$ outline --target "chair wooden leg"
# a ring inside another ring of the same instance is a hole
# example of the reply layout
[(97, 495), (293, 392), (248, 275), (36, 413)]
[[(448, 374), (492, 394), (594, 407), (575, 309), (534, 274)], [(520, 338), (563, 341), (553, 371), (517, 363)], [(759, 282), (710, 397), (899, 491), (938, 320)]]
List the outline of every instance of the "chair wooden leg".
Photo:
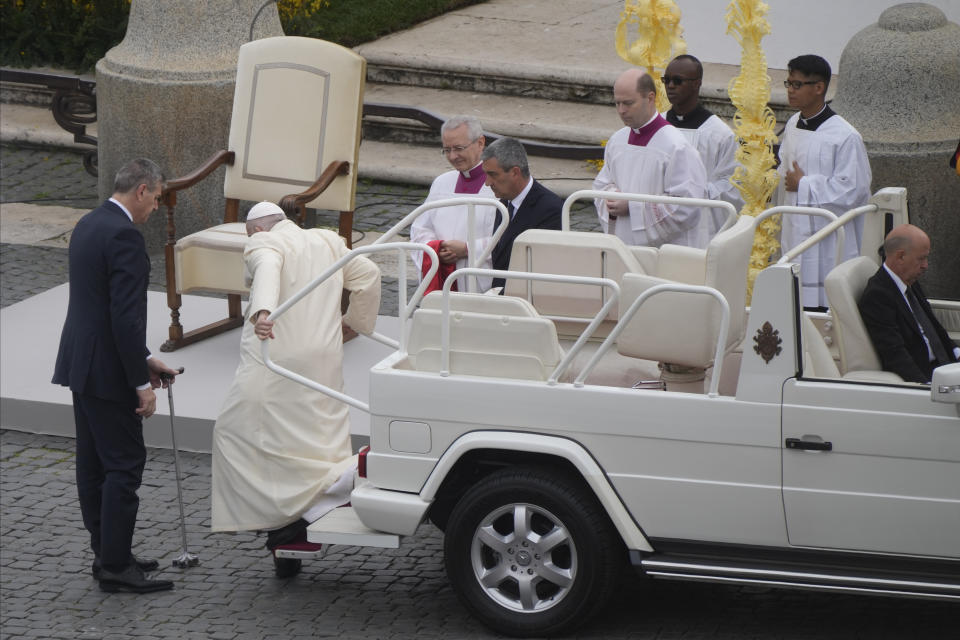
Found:
[(341, 211), (339, 217), (339, 226), (338, 233), (344, 238), (348, 249), (352, 249), (353, 218), (354, 212), (352, 211)]

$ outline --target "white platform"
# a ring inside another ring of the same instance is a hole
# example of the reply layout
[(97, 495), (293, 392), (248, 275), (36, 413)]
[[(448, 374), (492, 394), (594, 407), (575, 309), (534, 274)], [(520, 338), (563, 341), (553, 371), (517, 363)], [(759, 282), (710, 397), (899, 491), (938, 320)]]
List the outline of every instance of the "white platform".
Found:
[[(68, 285), (64, 284), (0, 310), (0, 428), (74, 437), (74, 423), (70, 390), (51, 383), (62, 325), (65, 318), (68, 298)], [(173, 367), (185, 366), (185, 372), (173, 388), (178, 449), (206, 452), (210, 450), (213, 424), (230, 387), (239, 359), (240, 328), (169, 353), (160, 352), (159, 347), (166, 338), (170, 319), (164, 292), (148, 292), (148, 346), (154, 355)], [(368, 397), (368, 374), (370, 367), (390, 353), (389, 348), (361, 336), (347, 343), (344, 349), (345, 392), (366, 402)], [(226, 317), (226, 300), (184, 295), (181, 319), (186, 331)], [(145, 422), (144, 436), (148, 446), (170, 447), (169, 405), (166, 390), (157, 390), (157, 413)], [(364, 412), (351, 408), (351, 432), (355, 445), (369, 438), (369, 418)], [(380, 316), (377, 325), (377, 332), (396, 338), (400, 329), (397, 317)]]

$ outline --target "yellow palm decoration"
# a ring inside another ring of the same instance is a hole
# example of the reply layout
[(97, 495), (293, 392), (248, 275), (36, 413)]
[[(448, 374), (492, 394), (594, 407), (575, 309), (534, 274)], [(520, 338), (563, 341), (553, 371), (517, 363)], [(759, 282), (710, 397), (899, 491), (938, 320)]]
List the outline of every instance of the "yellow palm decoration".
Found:
[[(728, 91), (731, 101), (737, 109), (734, 118), (734, 130), (740, 143), (736, 158), (739, 164), (730, 180), (740, 192), (745, 202), (741, 214), (757, 215), (767, 208), (767, 203), (777, 184), (779, 177), (774, 168), (772, 145), (776, 142), (774, 114), (768, 105), (770, 94), (770, 79), (767, 74), (766, 58), (760, 43), (762, 38), (770, 33), (770, 24), (765, 18), (769, 6), (758, 0), (732, 0), (727, 7), (727, 33), (733, 35), (742, 46), (741, 73), (729, 83)], [(752, 292), (752, 286), (757, 274), (768, 265), (770, 259), (779, 248), (780, 216), (774, 216), (761, 223), (756, 232), (748, 273), (748, 294)]]
[[(666, 111), (670, 105), (660, 78), (662, 72), (672, 58), (686, 52), (686, 44), (682, 36), (683, 31), (680, 23), (681, 13), (674, 0), (625, 0), (625, 6), (616, 30), (616, 51), (623, 59), (639, 67), (645, 68), (654, 80), (657, 92), (657, 109), (661, 112)], [(629, 25), (636, 25), (637, 39), (628, 45), (627, 29)]]

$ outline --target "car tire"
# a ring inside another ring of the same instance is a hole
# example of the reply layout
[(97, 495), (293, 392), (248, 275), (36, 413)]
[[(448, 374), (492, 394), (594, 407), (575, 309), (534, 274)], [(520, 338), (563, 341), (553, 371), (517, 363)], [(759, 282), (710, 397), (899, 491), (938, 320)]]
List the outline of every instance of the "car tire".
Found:
[(625, 562), (624, 546), (597, 499), (579, 482), (548, 468), (508, 468), (493, 473), (467, 491), (454, 507), (447, 524), (444, 546), (446, 568), (450, 582), (462, 603), (481, 621), (498, 632), (514, 636), (550, 636), (561, 632), (568, 633), (598, 611), (612, 595)]

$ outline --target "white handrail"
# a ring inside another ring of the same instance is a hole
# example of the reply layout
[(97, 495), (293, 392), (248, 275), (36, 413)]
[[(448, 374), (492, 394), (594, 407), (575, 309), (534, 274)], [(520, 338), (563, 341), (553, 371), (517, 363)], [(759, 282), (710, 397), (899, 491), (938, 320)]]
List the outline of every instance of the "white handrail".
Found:
[(612, 289), (612, 294), (561, 360), (548, 378), (547, 385), (554, 385), (586, 342), (610, 311), (619, 298), (620, 287), (613, 279), (592, 277), (493, 270), (489, 269), (465, 268), (456, 271), (445, 281), (442, 292), (441, 333), (441, 358), (440, 375), (446, 377), (450, 375), (450, 348), (449, 297), (453, 276), (459, 273), (481, 275), (489, 275), (501, 278), (514, 278), (539, 281), (602, 286)]
[(570, 231), (570, 209), (574, 201), (587, 198), (600, 198), (612, 200), (625, 200), (710, 208), (720, 208), (727, 210), (727, 219), (717, 233), (729, 228), (735, 223), (737, 216), (737, 210), (730, 202), (716, 200), (621, 192), (594, 190), (579, 190), (570, 195), (564, 202), (562, 210), (562, 231)]
[(797, 256), (835, 231), (838, 233), (838, 248), (835, 266), (842, 263), (843, 225), (865, 214), (879, 211), (879, 207), (875, 204), (868, 204), (847, 211), (832, 221), (782, 256), (778, 261), (779, 264), (791, 261)]
[[(422, 297), (424, 291), (436, 273), (439, 264), (436, 252), (428, 246), (420, 243), (402, 242), (394, 243), (373, 244), (353, 249), (331, 265), (313, 280), (281, 304), (267, 318), (274, 322), (290, 308), (358, 255), (397, 250), (401, 263), (405, 261), (404, 250), (415, 250), (427, 252), (431, 259), (431, 265), (425, 278), (415, 292), (409, 305), (401, 306), (398, 312), (400, 323), (400, 342), (373, 331), (369, 337), (390, 347), (405, 352), (406, 346), (405, 324), (407, 318)], [(269, 347), (270, 339), (261, 340), (261, 356), (266, 367), (273, 372), (369, 413), (369, 405), (343, 393), (282, 367), (271, 360), (269, 356)], [(405, 294), (406, 286), (405, 275), (402, 270), (398, 288)], [(400, 298), (405, 299), (405, 295)]]
[[(380, 244), (388, 242), (417, 218), (425, 212), (433, 209), (463, 205), (467, 205), (467, 236), (468, 256), (472, 256), (472, 260), (468, 260), (468, 266), (478, 267), (489, 257), (508, 226), (510, 218), (506, 205), (496, 199), (473, 196), (464, 196), (426, 202), (419, 206), (392, 227), (372, 244)], [(473, 249), (475, 245), (475, 206), (493, 206), (501, 212), (501, 224), (495, 229), (488, 246), (479, 255), (473, 256)], [(475, 276), (467, 281), (467, 290), (471, 291), (478, 288)]]
[[(767, 209), (757, 216), (755, 222), (755, 226), (759, 226), (760, 222), (774, 215), (782, 214), (791, 215), (806, 215), (827, 218), (828, 224), (837, 219), (837, 215), (830, 211), (822, 208), (780, 205)], [(837, 245), (835, 253), (835, 264), (839, 264), (842, 261), (843, 249), (845, 242), (845, 230), (840, 228), (837, 233)]]
[(639, 295), (621, 317), (619, 321), (574, 381), (574, 387), (582, 387), (587, 376), (626, 327), (642, 303), (654, 295), (667, 292), (681, 292), (710, 295), (717, 299), (721, 306), (722, 314), (714, 361), (713, 370), (708, 397), (717, 397), (723, 357), (729, 328), (730, 316), (729, 306), (722, 293), (711, 287), (695, 285), (675, 284), (660, 284), (649, 288)]

